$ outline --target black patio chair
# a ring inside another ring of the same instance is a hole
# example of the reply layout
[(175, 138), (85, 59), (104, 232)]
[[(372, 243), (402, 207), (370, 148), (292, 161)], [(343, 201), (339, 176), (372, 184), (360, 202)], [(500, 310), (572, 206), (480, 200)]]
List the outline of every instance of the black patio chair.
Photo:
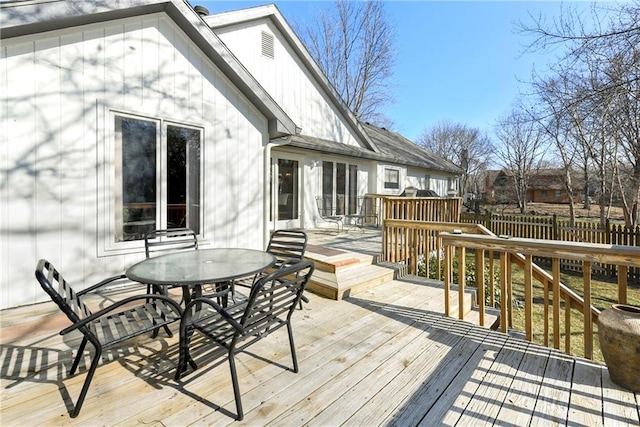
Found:
[[(252, 277), (244, 278), (235, 280), (233, 286), (238, 286), (250, 288), (261, 278), (265, 276), (274, 270), (281, 268), (283, 265), (298, 262), (303, 260), (307, 245), (308, 237), (304, 231), (300, 230), (275, 230), (271, 236), (266, 251), (276, 257), (276, 262), (273, 267)], [(301, 302), (309, 302), (308, 298), (303, 295)], [(235, 294), (231, 297), (235, 298)]]
[(80, 394), (70, 415), (75, 418), (79, 413), (96, 369), (101, 359), (103, 351), (124, 341), (180, 320), (182, 313), (180, 306), (174, 301), (166, 296), (155, 294), (138, 295), (125, 298), (101, 309), (93, 314), (83, 302), (81, 297), (102, 287), (113, 283), (118, 277), (107, 279), (80, 292), (75, 293), (68, 283), (49, 261), (41, 259), (35, 271), (35, 276), (43, 289), (73, 324), (59, 332), (63, 335), (76, 330), (84, 335), (72, 365), (69, 374), (73, 376), (83, 356), (86, 344), (90, 342), (94, 346), (95, 352)]
[[(206, 298), (197, 298), (186, 307), (180, 325), (180, 357), (175, 379), (179, 381), (189, 365), (195, 370), (198, 366), (191, 357), (189, 349), (191, 337), (196, 331), (209, 338), (213, 344), (226, 350), (230, 367), (238, 420), (242, 420), (243, 412), (235, 362), (235, 354), (241, 351), (282, 327), (287, 327), (293, 364), (293, 372), (299, 372), (293, 337), (291, 318), (296, 306), (301, 298), (314, 269), (313, 262), (303, 261), (293, 264), (285, 264), (279, 269), (260, 279), (253, 285), (248, 299), (223, 308), (215, 300)], [(198, 339), (198, 347), (202, 348), (202, 342)]]
[[(144, 239), (145, 245), (145, 252), (146, 258), (149, 258), (183, 250), (198, 250), (198, 242), (195, 232), (187, 228), (174, 228), (176, 229), (153, 230), (146, 234)], [(147, 284), (147, 293), (155, 293), (168, 295), (168, 291), (167, 287), (161, 286), (156, 286)]]

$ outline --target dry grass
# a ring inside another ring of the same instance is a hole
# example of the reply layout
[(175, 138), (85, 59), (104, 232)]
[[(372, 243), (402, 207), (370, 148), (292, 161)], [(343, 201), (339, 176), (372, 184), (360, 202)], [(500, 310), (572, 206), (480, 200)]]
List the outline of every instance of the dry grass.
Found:
[[(556, 215), (560, 217), (569, 217), (569, 204), (535, 203), (531, 202), (527, 204), (526, 214), (539, 216)], [(594, 204), (588, 209), (584, 209), (583, 204), (575, 204), (575, 213), (577, 219), (591, 219), (597, 221), (600, 217), (600, 209), (599, 205)], [(513, 205), (488, 205), (484, 207), (497, 213), (510, 214), (520, 214), (519, 209)], [(606, 210), (609, 219), (613, 221), (624, 221), (623, 209), (620, 207), (611, 207)]]
[[(600, 310), (608, 308), (613, 304), (617, 303), (618, 292), (616, 278), (592, 276), (591, 290), (592, 305)], [(515, 302), (513, 312), (513, 329), (520, 331), (525, 331), (524, 288), (524, 275), (522, 269), (514, 265), (513, 270), (513, 297)], [(544, 290), (542, 285), (534, 281), (533, 288), (533, 341), (544, 345)], [(584, 357), (584, 316), (579, 310), (571, 309), (570, 340), (570, 353), (577, 356)], [(561, 282), (565, 284), (579, 295), (584, 296), (582, 274), (566, 273), (561, 273)], [(630, 282), (628, 289), (628, 303), (633, 305), (640, 306), (640, 284)], [(565, 305), (561, 301), (560, 322), (560, 349), (565, 349), (566, 326), (565, 321)], [(593, 360), (605, 363), (599, 347), (597, 325), (594, 323), (593, 341)], [(549, 307), (548, 323), (550, 328), (549, 341), (553, 345), (553, 331), (551, 313), (551, 307)]]

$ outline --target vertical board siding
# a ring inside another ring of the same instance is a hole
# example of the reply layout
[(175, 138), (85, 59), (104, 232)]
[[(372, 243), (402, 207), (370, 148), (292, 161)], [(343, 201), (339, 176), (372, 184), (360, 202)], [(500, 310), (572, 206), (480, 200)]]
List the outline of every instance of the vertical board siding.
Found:
[(0, 92), (7, 96), (2, 106), (2, 160), (0, 228), (1, 234), (0, 309), (43, 301), (44, 295), (32, 274), (38, 258), (48, 258), (57, 265), (76, 288), (80, 289), (111, 274), (121, 273), (128, 266), (144, 257), (142, 245), (139, 252), (126, 255), (98, 256), (104, 242), (103, 222), (110, 217), (112, 194), (104, 190), (112, 187), (112, 173), (109, 154), (112, 123), (110, 108), (204, 127), (202, 209), (203, 233), (208, 243), (221, 247), (235, 245), (262, 248), (262, 240), (255, 237), (257, 231), (262, 237), (262, 148), (267, 130), (266, 119), (174, 23), (162, 13), (11, 39), (3, 41), (0, 69)]
[[(280, 31), (267, 19), (214, 30), (229, 48), (274, 99), (303, 130), (303, 134), (353, 145), (358, 145), (351, 129), (334, 109), (332, 104), (297, 56), (289, 47)], [(275, 35), (275, 59), (269, 59), (261, 56), (260, 43), (262, 30)]]
[(1, 303), (26, 304), (33, 302), (35, 298), (35, 291), (31, 280), (35, 263), (29, 267), (22, 262), (26, 257), (35, 258), (36, 238), (34, 232), (36, 223), (35, 216), (36, 127), (35, 120), (36, 113), (35, 98), (36, 72), (33, 41), (14, 44), (4, 44), (6, 56), (3, 60), (6, 64), (6, 85), (0, 92), (4, 93), (10, 106), (7, 110), (7, 126), (3, 128), (7, 141), (6, 172), (3, 176), (3, 185), (6, 189), (2, 203), (7, 209), (8, 215), (2, 219), (5, 224), (6, 235), (1, 240), (6, 240), (7, 252), (3, 258), (2, 279), (3, 298)]

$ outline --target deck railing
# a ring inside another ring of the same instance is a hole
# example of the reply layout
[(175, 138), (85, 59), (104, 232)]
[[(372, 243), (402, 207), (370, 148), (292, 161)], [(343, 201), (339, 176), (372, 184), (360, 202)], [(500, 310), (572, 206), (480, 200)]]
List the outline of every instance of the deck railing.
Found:
[[(524, 270), (525, 308), (525, 338), (532, 340), (532, 303), (531, 291), (534, 280), (541, 284), (544, 295), (542, 303), (544, 309), (543, 340), (545, 345), (561, 348), (560, 320), (559, 316), (561, 306), (565, 307), (564, 316), (564, 351), (571, 354), (571, 308), (583, 315), (585, 339), (584, 356), (593, 359), (593, 323), (597, 322), (599, 310), (591, 304), (591, 270), (596, 263), (609, 263), (617, 266), (618, 303), (627, 303), (627, 271), (629, 266), (640, 266), (640, 248), (612, 245), (498, 237), (481, 225), (452, 222), (433, 222), (385, 219), (383, 229), (383, 260), (406, 265), (407, 273), (445, 282), (445, 314), (451, 315), (451, 288), (454, 283), (453, 276), (457, 273), (458, 299), (458, 317), (464, 320), (465, 314), (463, 300), (467, 281), (466, 254), (467, 249), (474, 250), (475, 266), (474, 272), (480, 324), (485, 326), (486, 308), (500, 306), (500, 327), (505, 333), (513, 324), (513, 263)], [(583, 291), (579, 294), (560, 281), (560, 259), (570, 259), (583, 264)], [(533, 256), (551, 258), (551, 273), (534, 263)], [(486, 303), (484, 296), (486, 290), (488, 295)], [(505, 302), (499, 304), (496, 297)]]
[[(640, 248), (635, 247), (515, 238), (503, 238), (492, 235), (475, 235), (456, 231), (455, 233), (440, 233), (445, 257), (445, 310), (449, 315), (449, 290), (452, 283), (453, 271), (454, 248), (457, 252), (458, 266), (458, 291), (462, 296), (466, 282), (465, 260), (467, 248), (475, 251), (476, 272), (475, 280), (479, 295), (484, 295), (485, 275), (481, 269), (485, 264), (485, 253), (500, 253), (499, 277), (501, 301), (500, 308), (500, 326), (503, 332), (508, 332), (512, 311), (513, 278), (511, 266), (514, 262), (520, 264), (524, 273), (524, 328), (525, 338), (530, 341), (533, 339), (533, 280), (538, 280), (543, 286), (544, 323), (543, 328), (545, 346), (550, 346), (550, 334), (553, 338), (553, 347), (559, 349), (561, 345), (561, 307), (564, 307), (564, 351), (571, 354), (571, 308), (579, 310), (583, 318), (584, 338), (584, 357), (593, 359), (593, 340), (594, 330), (593, 325), (597, 320), (599, 312), (592, 304), (592, 263), (605, 263), (617, 266), (618, 303), (627, 303), (627, 267), (640, 265)], [(560, 259), (568, 259), (582, 263), (583, 281), (582, 295), (577, 295), (560, 282)], [(546, 272), (533, 263), (533, 256), (551, 258), (551, 273)], [(484, 298), (478, 298), (480, 313), (484, 313)], [(464, 319), (464, 313), (460, 308), (459, 317)]]

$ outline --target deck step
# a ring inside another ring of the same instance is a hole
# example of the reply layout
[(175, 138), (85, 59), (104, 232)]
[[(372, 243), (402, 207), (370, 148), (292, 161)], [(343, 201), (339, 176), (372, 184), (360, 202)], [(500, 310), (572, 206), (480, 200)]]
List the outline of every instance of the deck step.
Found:
[(313, 275), (308, 285), (308, 290), (317, 294), (333, 299), (339, 300), (345, 297), (357, 294), (370, 288), (376, 286), (389, 282), (393, 279), (394, 271), (390, 269), (373, 265), (359, 264), (355, 266), (353, 265), (348, 268), (342, 268), (335, 272), (316, 270)]
[[(315, 263), (316, 269), (307, 287), (310, 292), (335, 300), (340, 300), (346, 297), (355, 295), (374, 287), (390, 283), (395, 280), (414, 282), (437, 287), (444, 287), (443, 283), (417, 276), (406, 274), (406, 267), (392, 263), (373, 264), (374, 257), (370, 255), (317, 245), (308, 245), (305, 257)], [(473, 319), (473, 311), (476, 304), (475, 294), (473, 290), (467, 289), (463, 302), (465, 319), (469, 314)], [(458, 317), (458, 308), (459, 302), (456, 286), (452, 286), (450, 303), (451, 317)]]

